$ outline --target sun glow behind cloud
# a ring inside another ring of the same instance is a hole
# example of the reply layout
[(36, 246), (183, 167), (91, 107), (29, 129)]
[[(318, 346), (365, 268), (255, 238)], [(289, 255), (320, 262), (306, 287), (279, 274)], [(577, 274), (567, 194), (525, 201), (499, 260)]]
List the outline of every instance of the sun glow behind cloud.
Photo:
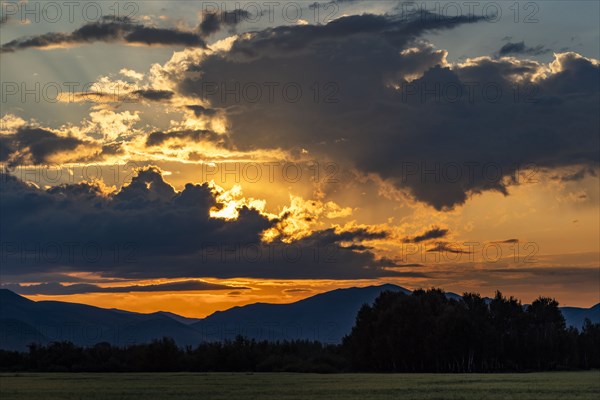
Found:
[[(61, 93), (53, 107), (78, 115), (65, 124), (40, 111), (46, 104), (21, 104), (3, 111), (0, 135), (12, 173), (45, 189), (93, 180), (107, 202), (130, 184), (136, 172), (155, 166), (164, 179), (145, 183), (139, 202), (163, 201), (170, 206), (150, 216), (162, 219), (177, 207), (153, 191), (159, 186), (175, 199), (206, 183), (216, 202), (207, 210), (207, 227), (216, 226), (215, 236), (233, 226), (241, 233), (247, 222), (259, 245), (278, 244), (293, 246), (329, 243), (358, 258), (365, 271), (373, 271), (378, 260), (392, 260), (382, 268), (400, 275), (324, 282), (307, 274), (302, 281), (290, 278), (281, 286), (271, 275), (250, 281), (251, 291), (230, 294), (219, 291), (166, 293), (127, 293), (122, 301), (110, 293), (77, 294), (60, 298), (151, 312), (161, 305), (193, 317), (221, 308), (256, 301), (283, 302), (328, 289), (370, 282), (392, 281), (410, 287), (437, 285), (453, 290), (509, 288), (525, 299), (547, 286), (567, 300), (587, 306), (595, 290), (589, 287), (590, 268), (599, 263), (590, 255), (599, 254), (597, 160), (589, 151), (595, 143), (588, 112), (597, 93), (589, 80), (597, 77), (598, 62), (592, 55), (557, 49), (541, 59), (522, 53), (503, 58), (488, 52), (458, 59), (462, 54), (441, 48), (417, 26), (404, 26), (377, 5), (375, 14), (351, 12), (356, 5), (350, 7), (330, 25), (306, 21), (278, 26), (252, 26), (251, 32), (221, 32), (203, 48), (177, 48), (151, 60), (103, 60), (111, 67), (95, 75), (87, 92)], [(512, 95), (515, 85), (536, 85), (542, 96), (539, 103), (467, 101), (438, 105), (426, 99), (401, 100), (409, 83), (416, 91), (422, 83), (491, 81)], [(248, 102), (203, 95), (201, 82), (256, 83), (263, 80), (300, 84), (306, 90), (300, 101)], [(412, 170), (400, 169), (405, 160), (427, 167), (493, 159), (493, 166), (504, 170), (501, 179), (432, 183)], [(481, 246), (514, 246), (510, 239), (538, 245), (541, 264), (510, 263), (505, 257), (496, 262), (466, 259), (468, 253), (452, 253), (453, 246), (475, 241)], [(40, 71), (61, 70), (62, 60), (56, 66), (43, 61), (54, 53), (31, 51), (23, 49), (3, 56), (2, 63), (36, 53)], [(315, 101), (314, 83), (337, 83), (336, 102)], [(406, 258), (406, 248), (437, 229), (445, 235), (423, 241), (424, 251)], [(447, 34), (480, 25), (475, 21), (448, 21)], [(173, 259), (165, 282), (189, 277)], [(173, 246), (202, 234), (193, 228), (180, 236), (172, 228)], [(513, 159), (533, 160), (534, 171), (512, 170)], [(315, 164), (335, 167), (334, 181), (325, 181), (331, 171), (323, 168), (317, 178), (313, 173)], [(243, 175), (253, 163), (263, 170), (257, 181)], [(353, 268), (344, 261), (330, 272), (342, 276)], [(299, 181), (284, 172), (290, 165), (304, 173)], [(462, 260), (431, 261), (443, 251)], [(83, 46), (59, 53), (68, 56), (86, 54)], [(118, 44), (97, 46), (101, 59)], [(311, 267), (299, 263), (291, 267), (298, 276)], [(195, 24), (181, 22), (176, 28), (188, 33)], [(59, 179), (48, 178), (63, 167), (68, 172)], [(136, 55), (148, 49), (138, 46), (126, 49)], [(529, 183), (518, 177), (525, 172), (537, 180)], [(109, 277), (96, 274), (96, 283), (104, 285)], [(79, 58), (82, 71), (93, 66)], [(552, 280), (548, 275), (558, 274), (564, 281)], [(157, 282), (139, 277), (138, 284)], [(498, 116), (518, 117), (514, 123)], [(15, 283), (30, 277), (13, 276)], [(298, 292), (278, 290), (285, 285)], [(44, 49), (68, 45), (54, 43)], [(238, 269), (240, 276), (253, 271)]]

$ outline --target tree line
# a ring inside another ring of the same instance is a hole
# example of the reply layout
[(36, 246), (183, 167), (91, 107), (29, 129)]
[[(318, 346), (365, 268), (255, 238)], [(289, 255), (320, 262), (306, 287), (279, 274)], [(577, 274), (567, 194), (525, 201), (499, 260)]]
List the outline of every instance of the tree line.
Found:
[(382, 292), (372, 305), (364, 305), (358, 313), (354, 327), (339, 345), (329, 345), (303, 340), (278, 342), (257, 341), (239, 337), (232, 341), (202, 343), (195, 347), (179, 348), (171, 338), (165, 338), (148, 343), (119, 347), (103, 342), (91, 347), (79, 347), (67, 342), (55, 342), (47, 345), (31, 344), (26, 352), (0, 350), (0, 371), (127, 372), (140, 371), (310, 372), (327, 373), (360, 371), (369, 372), (494, 372), (600, 368), (600, 324), (593, 324), (588, 320), (580, 331), (567, 325), (555, 299), (540, 297), (526, 308), (514, 297), (506, 298), (499, 291), (490, 302), (476, 294), (467, 293), (460, 299), (449, 298), (441, 289), (415, 290), (409, 295), (399, 292)]
[(588, 319), (581, 331), (567, 326), (556, 300), (543, 297), (536, 299), (530, 306), (524, 307), (518, 299), (504, 297), (499, 291), (489, 303), (478, 294), (466, 293), (459, 299), (449, 298), (441, 289), (417, 290), (408, 295), (397, 292), (384, 292), (377, 298), (372, 306), (365, 305), (360, 309), (353, 330), (344, 340), (343, 346), (348, 352), (352, 369), (362, 371), (395, 372), (489, 372), (600, 368), (600, 324), (592, 324)]

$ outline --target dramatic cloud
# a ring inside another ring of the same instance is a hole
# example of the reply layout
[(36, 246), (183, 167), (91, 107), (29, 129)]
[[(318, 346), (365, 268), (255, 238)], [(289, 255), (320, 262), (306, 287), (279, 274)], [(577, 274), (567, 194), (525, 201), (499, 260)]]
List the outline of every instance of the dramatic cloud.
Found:
[(29, 48), (47, 48), (71, 46), (81, 44), (87, 44), (99, 41), (104, 42), (119, 42), (129, 44), (160, 45), (177, 45), (199, 47), (206, 47), (205, 43), (199, 32), (183, 31), (176, 29), (149, 27), (135, 23), (127, 17), (119, 17), (105, 16), (98, 22), (89, 23), (70, 33), (47, 33), (42, 35), (20, 38), (4, 44), (1, 48), (2, 53), (12, 52)]
[[(416, 37), (426, 32), (447, 29), (463, 24), (481, 21), (484, 17), (479, 17), (467, 15), (449, 18), (426, 12), (421, 12), (411, 17), (392, 15), (377, 15), (369, 14), (345, 16), (334, 20), (324, 25), (312, 25), (280, 26), (253, 33), (235, 41), (230, 53), (246, 58), (252, 58), (270, 55), (272, 56), (295, 55), (299, 52), (308, 56), (317, 49), (325, 53), (335, 51), (331, 55), (340, 54), (330, 47), (354, 40), (360, 39), (370, 42), (369, 37), (378, 37), (382, 42), (397, 47), (401, 47)], [(356, 43), (354, 55), (359, 55), (364, 43)]]
[(106, 154), (115, 154), (119, 150), (113, 145), (102, 146), (92, 141), (86, 141), (70, 136), (62, 136), (52, 131), (41, 128), (24, 126), (18, 128), (15, 133), (0, 134), (0, 162), (6, 162), (8, 166), (25, 165), (23, 164), (34, 165), (67, 162), (79, 162), (101, 160)]
[(174, 28), (160, 28), (138, 24), (128, 17), (104, 16), (99, 22), (90, 22), (70, 33), (51, 32), (41, 35), (19, 38), (2, 45), (0, 52), (7, 53), (30, 48), (36, 48), (40, 49), (56, 47), (61, 47), (92, 43), (98, 41), (112, 43), (118, 42), (127, 44), (140, 45), (186, 46), (203, 48), (207, 47), (204, 39), (226, 26), (232, 30), (240, 23), (251, 16), (248, 12), (243, 10), (234, 10), (217, 13), (209, 13), (205, 15), (201, 24), (193, 31), (186, 31)]
[(203, 36), (208, 36), (220, 30), (223, 26), (227, 26), (231, 29), (245, 20), (251, 18), (252, 16), (248, 11), (239, 9), (231, 11), (224, 11), (217, 13), (206, 13), (204, 16), (199, 28)]
[[(136, 279), (155, 278), (221, 277), (292, 278), (362, 278), (402, 274), (384, 269), (395, 265), (393, 261), (377, 258), (369, 249), (352, 246), (364, 241), (386, 238), (385, 232), (373, 232), (363, 228), (348, 230), (329, 229), (317, 231), (288, 244), (278, 239), (267, 243), (262, 240), (263, 233), (280, 222), (246, 206), (239, 206), (236, 219), (213, 218), (210, 211), (222, 209), (214, 189), (207, 184), (188, 184), (179, 192), (164, 181), (158, 169), (151, 167), (139, 171), (130, 183), (114, 194), (99, 185), (86, 183), (57, 186), (43, 190), (30, 186), (9, 175), (1, 174), (0, 198), (3, 275), (32, 277), (37, 273), (93, 272), (102, 276)], [(147, 289), (135, 287), (126, 290), (142, 291)]]
[[(262, 13), (252, 16), (241, 10), (200, 13), (192, 4), (170, 9), (149, 5), (136, 19), (108, 17), (82, 25), (17, 26), (13, 17), (3, 29), (2, 70), (17, 91), (40, 81), (90, 81), (72, 92), (62, 88), (54, 104), (35, 104), (10, 94), (0, 125), (0, 163), (8, 167), (0, 176), (0, 256), (3, 284), (21, 293), (44, 295), (202, 290), (222, 290), (228, 302), (321, 288), (317, 282), (281, 286), (280, 279), (322, 280), (351, 279), (407, 278), (407, 284), (464, 286), (469, 290), (486, 282), (514, 285), (586, 285), (598, 258), (581, 260), (577, 252), (596, 255), (597, 213), (600, 132), (600, 65), (589, 42), (590, 22), (582, 21), (569, 36), (540, 22), (537, 40), (516, 31), (498, 43), (498, 32), (515, 27), (511, 17), (491, 21), (472, 15), (442, 16), (452, 9), (403, 3), (359, 4), (325, 4), (336, 12), (305, 3), (302, 18), (293, 22)], [(86, 67), (61, 59), (60, 54), (29, 54), (39, 62), (22, 66), (19, 50), (65, 48)], [(214, 277), (248, 285), (277, 278), (276, 288), (248, 294), (242, 288), (207, 283)], [(134, 60), (115, 59), (112, 44), (136, 46)], [(86, 48), (71, 48), (101, 42), (97, 64), (85, 64)], [(293, 166), (303, 175), (297, 182), (283, 170)], [(553, 55), (547, 46), (576, 48), (581, 54), (561, 50)], [(165, 63), (168, 49), (149, 51), (146, 46), (177, 48)], [(475, 34), (478, 40), (465, 44), (454, 39)], [(569, 254), (548, 263), (544, 254)], [(434, 47), (436, 39), (448, 44), (448, 50)], [(72, 184), (94, 175), (99, 181)], [(52, 180), (53, 172), (60, 169), (62, 177)], [(261, 176), (253, 181), (255, 167)]]
[(154, 132), (147, 136), (146, 146), (158, 146), (162, 145), (166, 142), (175, 140), (176, 141), (204, 142), (217, 142), (226, 138), (220, 136), (214, 132), (207, 130), (188, 130), (186, 131)]
[(197, 117), (204, 116), (212, 116), (216, 114), (216, 110), (210, 109), (208, 109), (202, 106), (198, 105), (188, 105), (185, 107), (189, 110), (193, 111), (195, 116)]
[(466, 250), (462, 250), (459, 245), (446, 243), (442, 242), (440, 242), (436, 244), (436, 246), (426, 251), (428, 252), (438, 252), (442, 253), (463, 254), (471, 254), (472, 252)]
[(93, 284), (84, 284), (86, 283), (66, 285), (55, 282), (28, 285), (12, 284), (1, 285), (1, 289), (8, 289), (16, 293), (24, 295), (65, 295), (95, 293), (118, 293), (141, 292), (166, 292), (189, 291), (220, 290), (243, 289), (248, 288), (211, 283), (195, 280), (188, 280), (161, 284), (103, 287)]
[(404, 243), (418, 243), (429, 240), (434, 239), (438, 239), (444, 237), (448, 234), (448, 229), (443, 229), (436, 227), (412, 238), (408, 238), (404, 239)]
[(312, 155), (336, 160), (342, 167), (355, 168), (366, 174), (373, 174), (407, 194), (440, 210), (447, 210), (464, 203), (471, 195), (493, 190), (508, 196), (510, 185), (521, 183), (527, 168), (558, 168), (572, 165), (598, 169), (599, 119), (588, 117), (598, 112), (600, 67), (598, 61), (572, 53), (558, 53), (550, 64), (511, 58), (480, 57), (452, 65), (446, 61), (446, 53), (418, 39), (423, 33), (479, 21), (470, 17), (448, 19), (438, 16), (406, 18), (367, 14), (339, 18), (325, 25), (283, 26), (242, 35), (233, 42), (230, 49), (204, 55), (196, 63), (188, 56), (177, 68), (172, 62), (157, 74), (170, 81), (178, 95), (197, 98), (209, 108), (220, 110), (226, 115), (228, 134), (236, 148), (242, 151), (257, 149), (285, 149), (296, 153), (305, 149)]
[(529, 47), (525, 45), (524, 41), (519, 42), (509, 42), (502, 46), (498, 53), (499, 56), (505, 56), (515, 54), (538, 55), (544, 54), (550, 52), (550, 50), (545, 48), (542, 44), (534, 47)]
[[(482, 20), (474, 17), (447, 18), (420, 12), (413, 17), (369, 14), (342, 17), (324, 25), (282, 26), (244, 34), (213, 50), (188, 50), (177, 54), (164, 66), (153, 65), (149, 87), (128, 94), (153, 102), (167, 101), (173, 107), (180, 107), (187, 117), (184, 125), (148, 135), (145, 144), (153, 151), (163, 145), (170, 156), (196, 161), (208, 151), (217, 154), (221, 148), (241, 152), (257, 151), (284, 151), (291, 155), (306, 152), (315, 158), (333, 160), (343, 169), (354, 169), (439, 210), (447, 210), (464, 203), (470, 196), (487, 191), (508, 195), (510, 186), (527, 181), (527, 169), (580, 168), (578, 179), (598, 170), (599, 120), (588, 117), (598, 111), (600, 65), (597, 61), (572, 53), (558, 53), (550, 64), (512, 58), (480, 57), (456, 64), (448, 64), (445, 53), (419, 38), (424, 33)], [(12, 164), (43, 161), (26, 148), (24, 157), (14, 141), (4, 138), (5, 145), (0, 153), (3, 160), (13, 159)], [(112, 147), (87, 155), (92, 158), (109, 155), (115, 144), (109, 143)], [(76, 145), (75, 139), (60, 138), (60, 144), (68, 150)], [(128, 20), (111, 19), (97, 24), (132, 25)], [(113, 37), (107, 33), (96, 33), (90, 37)], [(112, 32), (116, 27), (98, 30)]]
[(165, 90), (156, 90), (147, 89), (143, 90), (137, 90), (132, 93), (141, 97), (148, 100), (155, 101), (169, 100), (174, 96), (173, 92)]

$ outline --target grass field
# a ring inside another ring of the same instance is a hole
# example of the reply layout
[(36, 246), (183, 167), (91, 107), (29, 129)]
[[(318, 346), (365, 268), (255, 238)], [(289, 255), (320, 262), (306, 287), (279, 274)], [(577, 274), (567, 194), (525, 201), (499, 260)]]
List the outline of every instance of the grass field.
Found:
[(536, 373), (526, 374), (344, 374), (334, 375), (299, 374), (187, 373), (118, 373), (96, 374), (85, 373), (73, 374), (54, 373), (31, 374), (27, 373), (11, 374), (0, 374), (0, 398), (4, 400), (16, 399), (49, 400), (130, 400), (137, 399), (176, 400), (199, 399), (208, 400), (271, 399), (275, 400), (298, 399), (350, 400), (387, 399), (436, 399), (445, 400), (460, 399), (477, 400), (500, 399), (504, 400), (517, 399), (600, 399), (600, 371), (585, 372)]

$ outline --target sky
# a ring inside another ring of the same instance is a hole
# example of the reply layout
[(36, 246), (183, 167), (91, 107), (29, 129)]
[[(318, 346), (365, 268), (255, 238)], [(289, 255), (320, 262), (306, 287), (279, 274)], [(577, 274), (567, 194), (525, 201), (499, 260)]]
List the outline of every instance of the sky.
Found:
[(541, 295), (555, 297), (563, 305), (588, 307), (600, 301), (599, 127), (600, 123), (600, 3), (587, 1), (483, 2), (338, 0), (322, 2), (81, 1), (67, 2), (1, 1), (0, 235), (0, 285), (34, 300), (60, 300), (140, 312), (169, 311), (194, 318), (254, 302), (288, 303), (336, 288), (393, 283), (410, 289), (436, 287), (457, 293), (476, 292), (489, 297), (497, 290), (529, 302)]

